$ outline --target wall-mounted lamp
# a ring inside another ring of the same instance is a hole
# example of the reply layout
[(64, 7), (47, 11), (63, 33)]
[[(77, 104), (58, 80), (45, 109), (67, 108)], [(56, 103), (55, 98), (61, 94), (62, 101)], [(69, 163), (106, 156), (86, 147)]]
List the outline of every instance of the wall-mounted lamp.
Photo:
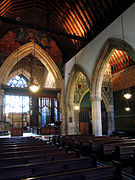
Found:
[(79, 108), (80, 110), (79, 105), (75, 105), (74, 108), (74, 110), (79, 110)]

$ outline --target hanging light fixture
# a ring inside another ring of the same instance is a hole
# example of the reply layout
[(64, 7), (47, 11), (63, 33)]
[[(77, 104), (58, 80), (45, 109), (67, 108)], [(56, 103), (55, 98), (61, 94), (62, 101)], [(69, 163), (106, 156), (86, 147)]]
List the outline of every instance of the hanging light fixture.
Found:
[(127, 69), (125, 72), (125, 88), (123, 92), (123, 94), (124, 98), (129, 99), (133, 96), (132, 95), (129, 88), (128, 84), (127, 75)]
[(34, 93), (38, 91), (39, 89), (39, 85), (33, 82), (34, 81), (33, 77), (30, 78), (30, 82), (29, 85), (30, 83), (29, 87), (30, 91)]
[[(30, 79), (28, 84), (28, 88), (29, 88), (31, 92), (35, 93), (36, 92), (39, 90), (39, 86), (37, 82), (36, 84), (34, 81), (33, 74), (33, 64), (35, 56), (35, 35), (34, 22), (33, 23), (33, 35), (34, 49), (34, 56), (30, 56)], [(35, 1), (33, 1), (33, 10), (35, 6)], [(33, 18), (34, 16), (34, 9), (33, 11)]]
[(29, 87), (30, 91), (34, 93), (38, 91), (40, 87), (41, 86), (37, 85), (39, 84), (34, 82), (33, 73), (33, 58), (35, 57), (35, 53), (34, 52), (34, 57), (32, 56), (30, 56), (30, 80), (28, 84), (28, 89)]
[(125, 109), (128, 113), (130, 111), (130, 107), (128, 101), (127, 102)]
[[(123, 94), (124, 98), (129, 99), (133, 96), (132, 95), (129, 88), (128, 83), (127, 74), (127, 70), (125, 70), (125, 91), (124, 89)], [(123, 39), (122, 45), (125, 45), (123, 44), (124, 42), (124, 30), (123, 21), (123, 17), (121, 13), (121, 19), (122, 33), (122, 41)]]

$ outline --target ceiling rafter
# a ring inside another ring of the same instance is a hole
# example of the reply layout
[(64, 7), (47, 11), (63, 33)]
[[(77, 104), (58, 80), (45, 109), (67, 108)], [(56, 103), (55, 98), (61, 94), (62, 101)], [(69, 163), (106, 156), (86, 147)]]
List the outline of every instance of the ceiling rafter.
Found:
[(84, 16), (87, 23), (86, 24), (88, 27), (88, 32), (90, 29), (91, 24), (92, 26), (92, 21), (90, 19), (87, 11), (85, 6), (83, 6), (83, 1), (81, 1), (77, 0), (77, 2)]
[(115, 72), (117, 69), (117, 63), (116, 65), (114, 56), (111, 56), (112, 59), (114, 63), (113, 63), (115, 68)]
[[(69, 10), (68, 6), (66, 6), (67, 9), (66, 10), (68, 13), (69, 18), (70, 22), (74, 28), (74, 32), (72, 33), (74, 33), (80, 36), (83, 36), (83, 34), (79, 27), (77, 23), (74, 19), (73, 15), (71, 13), (72, 8), (70, 9)], [(67, 3), (67, 2), (66, 1), (66, 3)], [(77, 33), (75, 33), (75, 32), (76, 32)]]
[(119, 56), (118, 55), (116, 51), (115, 50), (114, 55), (116, 60), (117, 66), (118, 64), (119, 69), (122, 69), (122, 62), (121, 64), (122, 58)]
[(97, 1), (92, 2), (95, 3), (96, 3), (99, 8), (100, 16), (101, 14), (102, 18), (104, 18), (106, 14), (107, 17), (107, 14), (103, 5), (100, 0)]
[[(60, 9), (60, 12), (63, 14), (61, 16), (62, 18), (61, 19), (63, 19), (64, 18), (64, 22), (66, 22), (65, 24), (69, 24), (68, 28), (69, 27), (69, 33), (73, 34), (76, 30), (75, 29), (75, 27), (71, 24), (70, 17), (69, 18), (66, 10), (64, 11), (64, 9), (62, 9), (60, 6), (58, 9)], [(57, 7), (54, 7), (57, 8)], [(54, 4), (55, 5), (55, 4)], [(56, 6), (57, 6), (57, 5)], [(67, 18), (68, 17), (68, 18)]]
[(124, 52), (119, 50), (115, 53), (118, 53), (119, 56), (121, 61), (123, 61), (123, 66), (125, 66), (126, 68), (127, 64), (127, 61), (125, 57), (124, 56)]
[[(89, 32), (89, 30), (82, 16), (81, 17), (81, 12), (83, 15), (83, 13), (78, 3), (78, 1), (74, 2), (72, 0), (72, 6), (73, 4), (72, 12), (75, 12), (74, 13), (75, 15), (75, 16), (79, 18), (80, 22), (82, 22), (83, 26), (84, 27), (82, 27), (85, 33), (85, 35), (88, 30)], [(74, 11), (73, 10), (74, 7), (75, 9), (75, 11)], [(79, 24), (82, 26), (81, 23)], [(80, 9), (79, 10), (79, 8), (80, 8)]]
[[(86, 41), (87, 40), (83, 37), (78, 36), (70, 34), (60, 32), (54, 31), (49, 31), (51, 30), (47, 31), (47, 30), (42, 28), (37, 25), (35, 26), (34, 26), (36, 30), (46, 31), (44, 32), (48, 33), (47, 32), (57, 35), (65, 36), (65, 37), (73, 39), (82, 41)], [(7, 23), (12, 24), (19, 26), (20, 25), (24, 27), (33, 28), (33, 25), (31, 24), (21, 22), (23, 21), (19, 22), (14, 19), (8, 18), (1, 16), (0, 17), (0, 21)]]
[(87, 1), (89, 2), (90, 5), (91, 3), (92, 9), (93, 7), (95, 18), (96, 16), (96, 21), (98, 21), (99, 23), (100, 19), (100, 18), (102, 15), (99, 8), (96, 8), (97, 6), (96, 2), (92, 0)]

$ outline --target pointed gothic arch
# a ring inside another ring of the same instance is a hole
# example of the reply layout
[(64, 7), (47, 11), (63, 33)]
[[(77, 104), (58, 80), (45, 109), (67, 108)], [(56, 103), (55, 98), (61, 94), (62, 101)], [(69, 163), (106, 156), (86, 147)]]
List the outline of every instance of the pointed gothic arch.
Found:
[[(83, 69), (79, 66), (78, 65), (74, 65), (71, 71), (67, 84), (65, 100), (65, 114), (66, 112), (65, 116), (66, 118), (65, 125), (65, 129), (68, 131), (65, 133), (69, 134), (73, 132), (75, 133), (75, 134), (79, 132), (78, 130), (79, 122), (76, 122), (79, 120), (76, 118), (78, 115), (78, 113), (74, 111), (74, 105), (75, 105), (73, 101), (74, 101), (74, 94), (76, 82), (76, 78), (77, 76), (80, 72), (83, 73), (87, 80), (88, 84), (89, 87), (89, 80), (86, 74)], [(72, 121), (76, 121), (75, 125), (72, 126), (71, 122), (69, 126), (69, 117), (72, 117)], [(69, 130), (70, 128), (70, 132)]]
[[(100, 136), (102, 135), (101, 118), (101, 90), (103, 78), (107, 63), (109, 62), (109, 58), (112, 54), (115, 48), (116, 49), (126, 51), (134, 60), (135, 58), (135, 51), (132, 46), (125, 41), (115, 38), (109, 38), (104, 44), (100, 51), (100, 52), (95, 63), (95, 64), (92, 75), (91, 80), (90, 88), (91, 92), (91, 97), (93, 100), (92, 116), (93, 124), (94, 133), (96, 136)], [(112, 111), (111, 113), (112, 106), (107, 108), (113, 119)], [(115, 125), (113, 121), (110, 127)], [(110, 132), (114, 131), (115, 127), (113, 127), (111, 131)]]
[(8, 80), (9, 76), (10, 73), (13, 68), (21, 59), (30, 54), (35, 54), (35, 55), (44, 65), (49, 72), (50, 72), (55, 83), (55, 87), (61, 89), (61, 91), (59, 95), (58, 94), (58, 99), (60, 103), (61, 114), (62, 126), (62, 132), (64, 132), (63, 124), (64, 124), (63, 120), (65, 120), (64, 109), (64, 80), (61, 74), (59, 69), (53, 60), (48, 54), (45, 50), (42, 49), (39, 45), (35, 44), (35, 49), (34, 46), (34, 42), (30, 42), (24, 45), (23, 45), (10, 54), (5, 60), (1, 67), (0, 68), (0, 84), (6, 84)]
[(116, 47), (119, 50), (126, 51), (134, 60), (135, 58), (135, 51), (132, 46), (125, 41), (121, 40), (122, 39), (113, 38), (109, 38), (104, 44), (100, 51), (100, 52), (95, 63), (95, 64), (92, 75), (91, 80), (90, 88), (93, 94), (94, 93), (96, 95), (100, 95), (101, 97), (101, 89), (103, 77), (106, 67), (107, 63), (109, 62), (109, 58), (113, 52)]
[(47, 69), (52, 75), (53, 78), (56, 85), (56, 88), (61, 88), (63, 83), (63, 79), (61, 74), (57, 66), (53, 60), (39, 45), (35, 44), (35, 50), (34, 49), (34, 42), (30, 42), (22, 46), (17, 49), (12, 53), (8, 56), (2, 65), (0, 69), (1, 69), (0, 74), (1, 80), (0, 78), (0, 83), (2, 84), (6, 84), (8, 77), (9, 74), (17, 62), (18, 62), (24, 57), (31, 53), (33, 54), (34, 52), (35, 51), (35, 56), (44, 64)]

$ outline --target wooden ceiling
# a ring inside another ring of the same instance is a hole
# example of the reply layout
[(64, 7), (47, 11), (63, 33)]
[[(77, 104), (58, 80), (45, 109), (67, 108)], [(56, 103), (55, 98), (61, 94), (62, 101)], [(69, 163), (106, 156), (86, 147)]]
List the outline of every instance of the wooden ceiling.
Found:
[(54, 39), (60, 48), (63, 54), (63, 59), (65, 63), (82, 48), (94, 38), (99, 33), (106, 27), (114, 20), (131, 5), (133, 4), (134, 0), (0, 0), (0, 13), (1, 17), (0, 22), (0, 38), (10, 29), (18, 27), (24, 27), (33, 28), (44, 31)]
[(111, 57), (110, 58), (109, 63), (111, 67), (111, 71), (113, 75), (114, 74), (125, 69), (130, 67), (134, 65), (135, 65), (135, 63), (133, 59), (124, 51), (119, 50), (115, 49)]

